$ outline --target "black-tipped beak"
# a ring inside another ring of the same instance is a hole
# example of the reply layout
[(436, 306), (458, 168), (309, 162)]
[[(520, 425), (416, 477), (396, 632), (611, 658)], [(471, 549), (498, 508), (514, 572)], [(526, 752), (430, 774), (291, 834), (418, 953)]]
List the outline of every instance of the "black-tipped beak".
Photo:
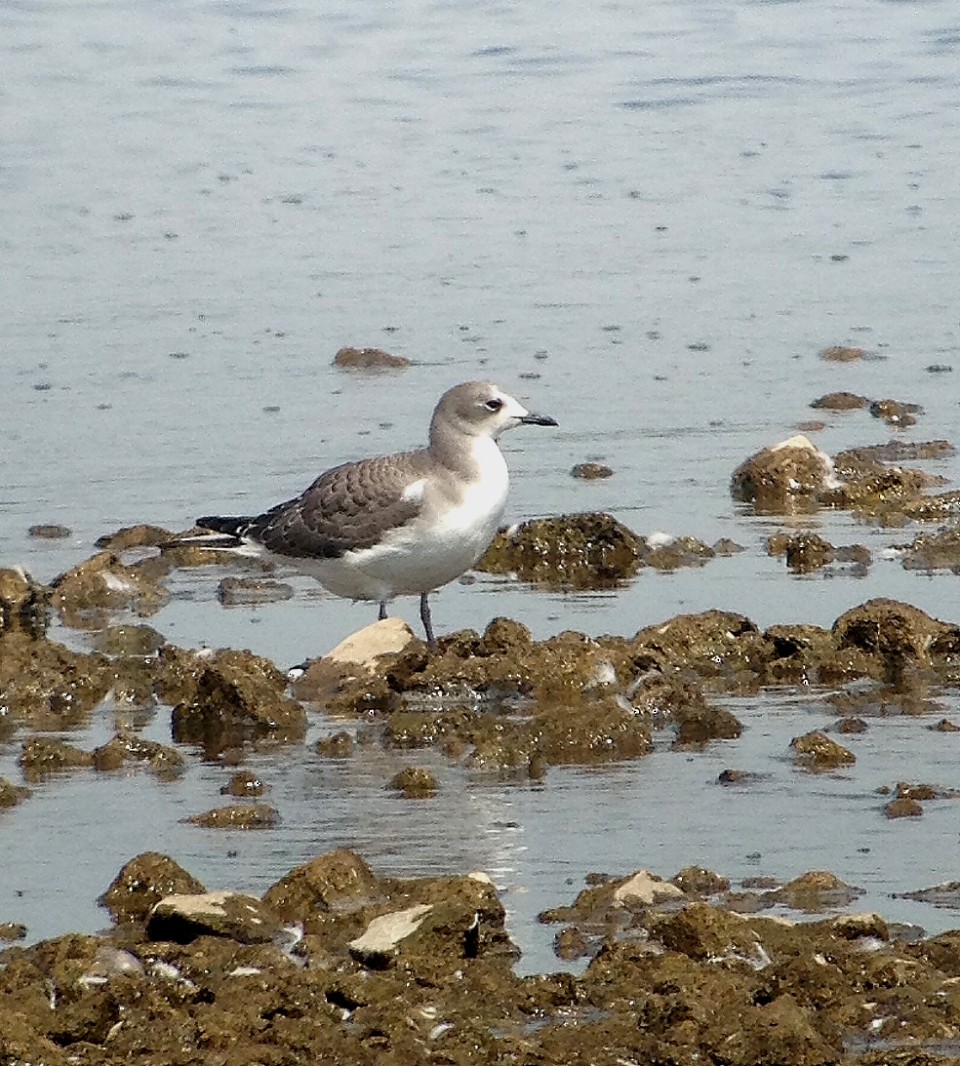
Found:
[(521, 424), (525, 424), (545, 426), (558, 426), (557, 421), (551, 417), (532, 413), (528, 413), (520, 419)]

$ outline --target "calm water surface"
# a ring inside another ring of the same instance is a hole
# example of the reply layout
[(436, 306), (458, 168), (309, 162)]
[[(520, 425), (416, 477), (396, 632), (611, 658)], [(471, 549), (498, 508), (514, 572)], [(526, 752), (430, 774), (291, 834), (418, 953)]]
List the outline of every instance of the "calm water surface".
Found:
[[(22, 564), (44, 580), (87, 557), (97, 535), (140, 520), (183, 529), (197, 513), (254, 511), (299, 491), (321, 469), (345, 459), (420, 443), (436, 396), (459, 379), (490, 376), (560, 421), (559, 431), (519, 431), (508, 439), (513, 518), (605, 508), (637, 530), (736, 539), (748, 552), (671, 576), (646, 573), (617, 594), (558, 596), (491, 579), (443, 590), (433, 610), (437, 628), (481, 627), (497, 613), (524, 619), (540, 637), (564, 629), (625, 633), (680, 612), (723, 606), (761, 623), (831, 620), (872, 595), (894, 596), (956, 621), (956, 577), (919, 575), (878, 557), (866, 578), (792, 578), (762, 550), (765, 537), (784, 523), (745, 515), (728, 497), (729, 474), (745, 456), (792, 433), (818, 395), (837, 389), (918, 402), (926, 412), (904, 439), (956, 438), (960, 185), (960, 18), (952, 2), (677, 2), (536, 7), (490, 3), (199, 3), (49, 3), (0, 1), (0, 293), (0, 565)], [(772, 697), (738, 711), (752, 727), (741, 742), (689, 758), (664, 751), (635, 765), (599, 772), (553, 771), (542, 789), (477, 780), (440, 763), (444, 807), (398, 803), (381, 792), (388, 770), (370, 754), (336, 767), (304, 755), (262, 767), (284, 819), (280, 832), (237, 838), (184, 828), (177, 819), (211, 804), (224, 770), (196, 764), (182, 785), (80, 775), (50, 782), (0, 823), (0, 917), (28, 922), (35, 936), (104, 922), (91, 902), (124, 860), (148, 846), (169, 851), (210, 884), (262, 888), (296, 863), (337, 844), (356, 846), (385, 873), (484, 867), (498, 880), (529, 965), (551, 965), (536, 911), (570, 898), (587, 870), (649, 867), (665, 875), (696, 861), (735, 877), (825, 867), (869, 889), (868, 904), (931, 927), (954, 916), (889, 901), (887, 893), (958, 876), (956, 824), (948, 806), (908, 826), (880, 819), (872, 789), (903, 776), (957, 786), (947, 738), (889, 719), (860, 742), (858, 767), (847, 777), (809, 780), (780, 764), (787, 741), (824, 712)], [(151, 621), (176, 643), (247, 646), (285, 665), (326, 650), (372, 615), (298, 580), (295, 600), (258, 609), (223, 610), (213, 596), (219, 573), (178, 575), (174, 602)], [(330, 366), (342, 344), (377, 344), (415, 360), (401, 376), (347, 376)], [(831, 416), (816, 441), (827, 450), (888, 440), (893, 431), (860, 412)], [(877, 552), (914, 534), (861, 527), (843, 514), (806, 520), (835, 543), (864, 542)], [(717, 797), (716, 772), (745, 760), (775, 764), (767, 785)], [(819, 348), (842, 342), (868, 347), (878, 358), (840, 366), (816, 359)], [(593, 485), (572, 480), (569, 467), (589, 457), (609, 462), (615, 478)], [(73, 536), (52, 544), (27, 537), (33, 522), (63, 522)], [(19, 737), (0, 752), (0, 771), (15, 778)], [(927, 466), (956, 486), (960, 458)], [(107, 707), (82, 743), (112, 727)], [(166, 740), (163, 713), (148, 727)]]

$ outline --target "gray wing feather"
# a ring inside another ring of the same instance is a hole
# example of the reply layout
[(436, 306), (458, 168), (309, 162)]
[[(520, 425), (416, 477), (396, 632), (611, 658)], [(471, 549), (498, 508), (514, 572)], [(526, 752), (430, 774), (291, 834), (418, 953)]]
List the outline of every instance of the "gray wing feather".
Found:
[(389, 530), (404, 526), (421, 512), (421, 502), (416, 499), (405, 499), (403, 494), (410, 482), (420, 477), (418, 453), (409, 453), (399, 465), (397, 456), (344, 464), (325, 472), (297, 498), (278, 505), (252, 520), (243, 532), (277, 554), (303, 558), (337, 558), (349, 551), (374, 546)]

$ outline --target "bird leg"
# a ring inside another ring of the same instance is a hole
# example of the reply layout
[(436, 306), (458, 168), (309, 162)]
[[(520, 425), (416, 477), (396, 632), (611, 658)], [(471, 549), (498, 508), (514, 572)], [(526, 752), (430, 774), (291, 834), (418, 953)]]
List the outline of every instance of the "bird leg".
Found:
[(420, 615), (424, 628), (428, 647), (431, 652), (438, 652), (438, 647), (437, 642), (434, 635), (428, 598), (428, 593), (422, 593), (420, 599)]
[(380, 601), (379, 608), (378, 621), (384, 621), (387, 617), (386, 601)]

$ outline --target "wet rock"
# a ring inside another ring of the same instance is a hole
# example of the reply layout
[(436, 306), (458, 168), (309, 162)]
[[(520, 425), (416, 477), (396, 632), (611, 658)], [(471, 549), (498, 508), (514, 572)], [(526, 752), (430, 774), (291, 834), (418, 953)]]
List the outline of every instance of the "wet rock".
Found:
[(72, 532), (68, 527), (58, 524), (37, 524), (29, 526), (28, 533), (30, 537), (41, 539), (64, 539), (71, 536)]
[(883, 658), (891, 670), (900, 671), (906, 661), (925, 665), (930, 663), (931, 654), (954, 649), (960, 642), (960, 630), (930, 617), (918, 607), (879, 597), (843, 613), (834, 623), (833, 634), (839, 648), (853, 647)]
[(703, 897), (717, 895), (730, 889), (731, 883), (729, 879), (713, 871), (697, 866), (691, 866), (679, 871), (670, 881), (687, 896), (699, 896)]
[[(0, 568), (0, 636), (15, 630), (37, 637), (42, 636), (46, 629), (46, 615), (49, 593), (46, 587), (36, 582), (21, 568)], [(4, 674), (0, 666), (0, 677)]]
[(931, 460), (946, 458), (956, 454), (956, 448), (946, 439), (937, 439), (930, 441), (915, 441), (894, 439), (883, 443), (860, 447), (855, 449), (838, 453), (836, 460), (838, 464), (862, 465), (875, 470), (880, 463), (901, 463), (906, 461)]
[(406, 767), (392, 778), (388, 786), (391, 790), (400, 792), (407, 798), (430, 798), (436, 795), (439, 785), (434, 774), (425, 768), (415, 767)]
[(667, 571), (677, 569), (684, 566), (701, 566), (716, 556), (714, 550), (709, 546), (693, 537), (675, 537), (664, 534), (654, 534), (647, 538), (642, 561), (646, 565), (659, 570)]
[(349, 943), (350, 952), (358, 961), (375, 968), (383, 968), (389, 964), (403, 940), (415, 933), (433, 907), (427, 904), (416, 904), (401, 911), (390, 912), (373, 919), (363, 934)]
[(919, 404), (905, 403), (890, 399), (876, 400), (870, 406), (870, 414), (874, 417), (884, 420), (887, 424), (899, 427), (906, 427), (916, 424), (916, 415), (924, 410)]
[(244, 652), (221, 652), (199, 674), (191, 697), (174, 707), (172, 718), (173, 737), (177, 743), (202, 743), (208, 756), (226, 749), (268, 737), (277, 742), (299, 741), (305, 736), (307, 723), (306, 713), (302, 705), (285, 695), (286, 678), (269, 660)]
[(804, 735), (793, 739), (790, 746), (794, 749), (796, 761), (809, 769), (818, 771), (835, 769), (841, 766), (851, 765), (857, 761), (855, 755), (820, 731), (812, 731)]
[(367, 370), (390, 369), (401, 369), (410, 366), (410, 360), (405, 357), (395, 355), (378, 348), (368, 347), (342, 347), (336, 354), (333, 361), (335, 366), (345, 369), (360, 369)]
[(282, 926), (280, 920), (265, 904), (255, 897), (231, 891), (168, 895), (157, 902), (148, 915), (146, 929), (148, 939), (155, 941), (170, 941), (186, 945), (201, 936), (224, 937), (245, 944), (271, 943), (279, 936)]
[(130, 610), (143, 617), (155, 614), (169, 599), (169, 591), (145, 576), (136, 567), (124, 565), (114, 552), (101, 552), (53, 580), (52, 602), (67, 625), (80, 628), (104, 628), (111, 612)]
[(868, 354), (867, 350), (859, 347), (851, 346), (839, 345), (824, 348), (818, 353), (820, 359), (830, 362), (847, 362), (856, 361), (864, 358)]
[(799, 435), (767, 448), (745, 460), (733, 473), (731, 481), (731, 494), (735, 500), (752, 504), (758, 513), (790, 514), (811, 509), (817, 505), (821, 498), (837, 485), (832, 460), (806, 437)]
[[(960, 880), (942, 883), (923, 889), (896, 894), (896, 898), (910, 899), (919, 902), (929, 903), (938, 907), (947, 907), (953, 909), (960, 909)], [(960, 977), (960, 967), (955, 974)], [(957, 936), (957, 932), (945, 935)]]
[(610, 698), (572, 708), (555, 707), (541, 711), (534, 719), (534, 729), (540, 735), (539, 752), (549, 765), (593, 764), (637, 758), (647, 754), (653, 749), (649, 725), (615, 699)]
[(750, 784), (763, 779), (763, 775), (750, 771), (728, 768), (720, 772), (717, 779), (719, 784), (726, 785), (733, 785)]
[(367, 864), (356, 854), (345, 849), (328, 853), (292, 870), (272, 886), (263, 896), (263, 900), (286, 922), (302, 922), (306, 928), (316, 915), (333, 911), (344, 912), (355, 910), (375, 902), (385, 895), (380, 883)]
[(771, 895), (778, 901), (794, 909), (814, 913), (822, 910), (840, 908), (847, 906), (863, 893), (863, 889), (845, 884), (835, 875), (827, 871), (810, 871), (796, 878), (784, 885)]
[(721, 557), (727, 557), (743, 553), (746, 549), (743, 546), (728, 538), (721, 538), (713, 544), (712, 549), (715, 555)]
[(861, 409), (869, 405), (870, 401), (867, 397), (844, 391), (838, 391), (823, 395), (809, 405), (815, 409), (823, 409), (841, 411), (857, 409)]
[(755, 624), (745, 616), (731, 612), (714, 610), (695, 614), (679, 615), (661, 624), (646, 627), (638, 632), (631, 643), (631, 655), (638, 668), (655, 668), (665, 676), (679, 669), (690, 668), (702, 676), (732, 676), (744, 671), (759, 672), (772, 655), (772, 649), (767, 645)]
[(274, 808), (264, 804), (236, 804), (210, 810), (200, 814), (184, 819), (187, 823), (210, 829), (258, 830), (275, 828), (279, 823), (279, 812)]
[(609, 514), (589, 513), (528, 521), (498, 534), (476, 568), (484, 572), (515, 575), (522, 580), (554, 587), (587, 588), (603, 588), (614, 587), (633, 576), (641, 564), (646, 545), (639, 537)]
[(185, 762), (182, 755), (174, 748), (141, 738), (134, 733), (121, 730), (113, 738), (93, 751), (93, 766), (100, 771), (109, 771), (121, 768), (124, 764), (132, 762), (144, 763), (162, 780), (171, 780), (181, 775), (185, 769)]
[(325, 758), (342, 759), (348, 758), (353, 754), (354, 746), (354, 739), (347, 731), (340, 731), (317, 741), (315, 748), (317, 754)]
[(960, 732), (960, 726), (953, 722), (945, 718), (932, 725), (928, 726), (929, 729), (933, 731), (951, 733), (956, 732)]
[(794, 535), (778, 534), (769, 538), (767, 548), (769, 555), (784, 555), (789, 569), (795, 573), (810, 573), (834, 561), (835, 555), (834, 546), (816, 533), (799, 533)]
[(24, 742), (18, 763), (28, 781), (38, 781), (50, 774), (93, 765), (93, 757), (91, 753), (80, 749), (66, 742), (54, 739), (39, 737), (31, 737)]
[(326, 655), (310, 662), (305, 672), (294, 684), (294, 692), (298, 698), (325, 704), (333, 695), (358, 683), (362, 684), (383, 673), (383, 666), (388, 659), (420, 644), (409, 625), (399, 618), (389, 617), (364, 627), (346, 638)]
[(890, 801), (884, 805), (883, 810), (886, 817), (892, 819), (907, 817), (920, 817), (923, 813), (923, 808), (921, 803), (916, 799), (904, 797), (899, 797)]
[(955, 573), (960, 573), (960, 530), (944, 529), (932, 534), (922, 533), (917, 535), (911, 544), (900, 548), (900, 558), (903, 569), (926, 571), (945, 569)]
[(4, 922), (0, 924), (0, 941), (10, 942), (25, 939), (27, 934), (27, 927), (19, 923)]
[(15, 785), (5, 778), (0, 777), (0, 810), (8, 809), (16, 805), (24, 799), (28, 797), (30, 793), (30, 789)]
[(95, 545), (99, 550), (117, 553), (133, 548), (161, 546), (171, 541), (175, 536), (173, 532), (158, 526), (146, 524), (138, 524), (133, 526), (123, 527), (112, 533), (103, 535), (96, 540)]
[(843, 734), (859, 734), (867, 731), (868, 727), (866, 722), (862, 718), (856, 717), (845, 717), (838, 722), (836, 726), (837, 732)]
[(108, 660), (99, 655), (89, 655), (71, 651), (61, 645), (49, 641), (35, 639), (32, 635), (16, 630), (2, 634), (2, 653), (0, 657), (0, 701), (18, 722), (27, 722), (34, 728), (44, 730), (66, 729), (80, 725), (107, 694), (115, 680)]
[(218, 585), (216, 594), (219, 601), (225, 606), (235, 606), (252, 605), (282, 601), (292, 598), (295, 590), (290, 584), (259, 578), (226, 577)]
[(148, 625), (115, 625), (95, 634), (92, 641), (93, 647), (104, 654), (111, 656), (128, 656), (145, 657), (155, 655), (166, 642), (164, 636)]
[(242, 798), (247, 797), (259, 797), (269, 790), (269, 786), (256, 774), (250, 771), (239, 771), (232, 775), (228, 783), (219, 789), (221, 794)]
[(610, 477), (614, 474), (612, 468), (604, 464), (596, 462), (582, 462), (574, 466), (570, 472), (573, 477), (578, 479), (587, 480), (605, 479)]
[(98, 901), (108, 910), (116, 923), (144, 921), (154, 905), (166, 896), (181, 894), (193, 894), (206, 892), (204, 885), (185, 870), (170, 857), (156, 852), (146, 852), (127, 862)]

